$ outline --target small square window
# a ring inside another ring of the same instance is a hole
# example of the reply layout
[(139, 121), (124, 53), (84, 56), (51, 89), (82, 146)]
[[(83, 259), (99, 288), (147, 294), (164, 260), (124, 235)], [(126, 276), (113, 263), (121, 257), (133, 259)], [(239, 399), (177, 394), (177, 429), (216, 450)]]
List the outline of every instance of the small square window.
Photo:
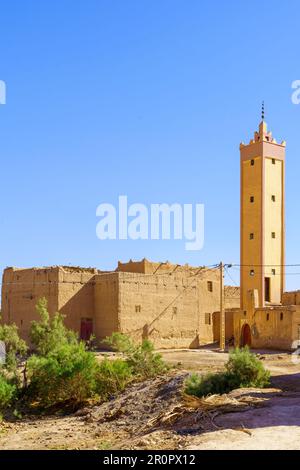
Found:
[(272, 165), (273, 163), (275, 166), (276, 161), (273, 157), (272, 161)]
[(141, 311), (141, 305), (136, 305), (135, 307), (135, 311), (136, 313), (140, 313)]
[(272, 275), (276, 275), (276, 270), (274, 269), (272, 269)]
[(205, 313), (205, 324), (207, 325), (211, 325), (211, 314), (209, 313)]
[(213, 282), (211, 281), (207, 281), (207, 287), (209, 292), (213, 292)]
[(275, 195), (272, 195), (271, 198), (274, 203), (276, 200), (276, 199)]
[(252, 240), (254, 239), (254, 233), (250, 233), (250, 238), (249, 236), (250, 240)]
[(252, 159), (251, 162), (251, 166), (254, 166), (255, 161)]
[(251, 196), (250, 199), (250, 203), (254, 203), (254, 196)]
[(272, 232), (272, 238), (275, 239), (276, 237), (276, 233), (274, 232)]

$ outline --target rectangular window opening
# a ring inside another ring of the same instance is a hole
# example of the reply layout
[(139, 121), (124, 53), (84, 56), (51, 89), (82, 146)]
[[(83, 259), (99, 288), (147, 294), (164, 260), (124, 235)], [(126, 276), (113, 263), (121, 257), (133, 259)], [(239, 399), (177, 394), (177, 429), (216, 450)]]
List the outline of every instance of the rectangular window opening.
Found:
[(270, 279), (269, 277), (265, 277), (265, 300), (266, 302), (270, 302)]
[(213, 292), (213, 282), (211, 281), (207, 281), (207, 288), (209, 292)]

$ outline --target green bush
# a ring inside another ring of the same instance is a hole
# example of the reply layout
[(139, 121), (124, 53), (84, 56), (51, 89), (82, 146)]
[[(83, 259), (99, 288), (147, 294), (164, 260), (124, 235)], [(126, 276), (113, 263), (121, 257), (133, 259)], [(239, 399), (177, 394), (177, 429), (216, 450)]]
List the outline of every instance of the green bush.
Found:
[(127, 362), (121, 359), (110, 360), (106, 358), (100, 362), (96, 377), (96, 392), (104, 399), (108, 398), (108, 397), (124, 390), (126, 386), (132, 379), (132, 371)]
[(10, 383), (0, 372), (0, 409), (6, 408), (7, 407), (11, 405), (15, 398), (16, 394), (16, 387), (15, 385)]
[(47, 354), (68, 344), (76, 344), (78, 341), (77, 334), (73, 331), (68, 329), (64, 324), (64, 316), (57, 312), (51, 319), (47, 307), (47, 301), (45, 298), (41, 298), (36, 306), (36, 308), (40, 316), (40, 321), (32, 321), (30, 332), (30, 339), (37, 353), (42, 356), (46, 356)]
[(239, 388), (251, 388), (249, 387), (262, 388), (267, 387), (270, 383), (270, 374), (256, 356), (250, 352), (248, 347), (241, 349), (238, 348), (231, 352), (228, 361), (225, 366), (225, 372), (200, 376), (196, 374), (192, 374), (186, 381), (185, 386), (185, 393), (201, 397), (216, 394), (228, 393), (230, 391)]
[(134, 376), (140, 378), (149, 378), (164, 372), (168, 369), (160, 354), (155, 353), (153, 344), (149, 340), (145, 340), (140, 344), (135, 344), (128, 336), (121, 333), (113, 333), (111, 336), (105, 339), (105, 343), (114, 349), (124, 354), (126, 362), (131, 369)]
[(216, 394), (221, 394), (226, 393), (230, 391), (227, 374), (225, 373), (212, 373), (201, 376), (194, 373), (186, 380), (185, 385), (185, 393), (199, 397), (201, 397)]
[(68, 403), (76, 406), (93, 396), (96, 388), (96, 376), (98, 369), (98, 363), (93, 353), (86, 351), (83, 343), (65, 344), (58, 349), (54, 350), (44, 357), (34, 355), (28, 360), (27, 367), (30, 384), (27, 390), (27, 395), (30, 399), (38, 402), (39, 406), (46, 408), (57, 404)]
[(263, 363), (253, 354), (249, 350), (248, 346), (241, 349), (237, 348), (230, 353), (228, 361), (226, 365), (226, 370), (229, 378), (229, 382), (231, 389), (238, 388), (253, 387), (262, 388), (267, 387), (270, 383), (270, 373), (264, 367)]
[(122, 333), (117, 332), (113, 332), (111, 336), (104, 338), (106, 339), (102, 342), (107, 345), (112, 349), (119, 352), (126, 354), (130, 352), (134, 349), (135, 345), (134, 346), (133, 342), (130, 337)]
[(0, 326), (0, 341), (4, 342), (6, 350), (6, 356), (4, 366), (5, 369), (16, 374), (17, 364), (18, 362), (17, 358), (25, 355), (27, 351), (27, 346), (24, 340), (19, 337), (18, 331), (18, 327), (14, 324), (9, 325), (5, 324)]
[(167, 367), (160, 354), (154, 352), (154, 347), (152, 343), (148, 340), (144, 340), (141, 344), (136, 346), (132, 352), (127, 355), (127, 361), (128, 365), (132, 368), (134, 375), (138, 376), (142, 378), (146, 378), (153, 377), (166, 371)]

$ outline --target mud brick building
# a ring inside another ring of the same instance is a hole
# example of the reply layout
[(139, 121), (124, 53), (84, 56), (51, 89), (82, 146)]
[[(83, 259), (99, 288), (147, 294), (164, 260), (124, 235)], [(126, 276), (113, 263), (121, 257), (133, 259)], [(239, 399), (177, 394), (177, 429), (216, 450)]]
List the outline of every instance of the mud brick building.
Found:
[[(38, 318), (35, 306), (40, 297), (47, 297), (50, 314), (58, 312), (64, 313), (67, 326), (78, 332), (82, 338), (86, 339), (93, 333), (99, 341), (116, 331), (127, 333), (137, 340), (148, 338), (159, 348), (194, 348), (219, 340), (219, 319), (220, 293), (219, 270), (201, 267), (193, 268), (187, 265), (181, 266), (168, 263), (154, 263), (145, 259), (138, 262), (118, 263), (117, 270), (110, 272), (103, 272), (93, 268), (83, 268), (62, 266), (28, 269), (6, 268), (3, 275), (2, 296), (2, 321), (8, 323), (15, 322), (19, 328), (22, 337), (28, 341), (31, 321)], [(239, 289), (227, 286), (225, 295), (227, 307), (237, 307), (239, 303)], [(233, 316), (228, 313), (227, 338), (233, 334)]]

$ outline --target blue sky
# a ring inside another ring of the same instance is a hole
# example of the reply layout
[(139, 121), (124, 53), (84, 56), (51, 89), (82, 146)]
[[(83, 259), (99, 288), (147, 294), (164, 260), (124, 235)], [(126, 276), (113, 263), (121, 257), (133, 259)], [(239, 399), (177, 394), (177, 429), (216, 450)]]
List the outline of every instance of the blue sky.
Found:
[[(266, 102), (266, 119), (276, 139), (287, 139), (286, 189), (287, 245), (287, 263), (300, 263), (299, 236), (300, 108), (291, 102), (291, 82), (300, 78), (299, 61), (299, 1), (260, 1), (138, 0), (52, 0), (2, 1), (0, 39), (0, 78), (7, 84), (7, 104), (0, 107), (1, 202), (0, 267), (69, 264), (111, 269), (121, 260), (146, 258), (198, 265), (239, 261), (239, 143), (250, 139), (259, 122), (261, 101)], [(127, 194), (130, 203), (205, 203), (205, 245), (201, 252), (186, 252), (183, 241), (101, 241), (96, 238), (96, 207), (102, 202), (116, 203), (120, 194)], [(300, 275), (290, 275), (287, 280), (287, 288), (300, 287)], [(232, 270), (232, 275), (238, 283), (238, 272)]]

